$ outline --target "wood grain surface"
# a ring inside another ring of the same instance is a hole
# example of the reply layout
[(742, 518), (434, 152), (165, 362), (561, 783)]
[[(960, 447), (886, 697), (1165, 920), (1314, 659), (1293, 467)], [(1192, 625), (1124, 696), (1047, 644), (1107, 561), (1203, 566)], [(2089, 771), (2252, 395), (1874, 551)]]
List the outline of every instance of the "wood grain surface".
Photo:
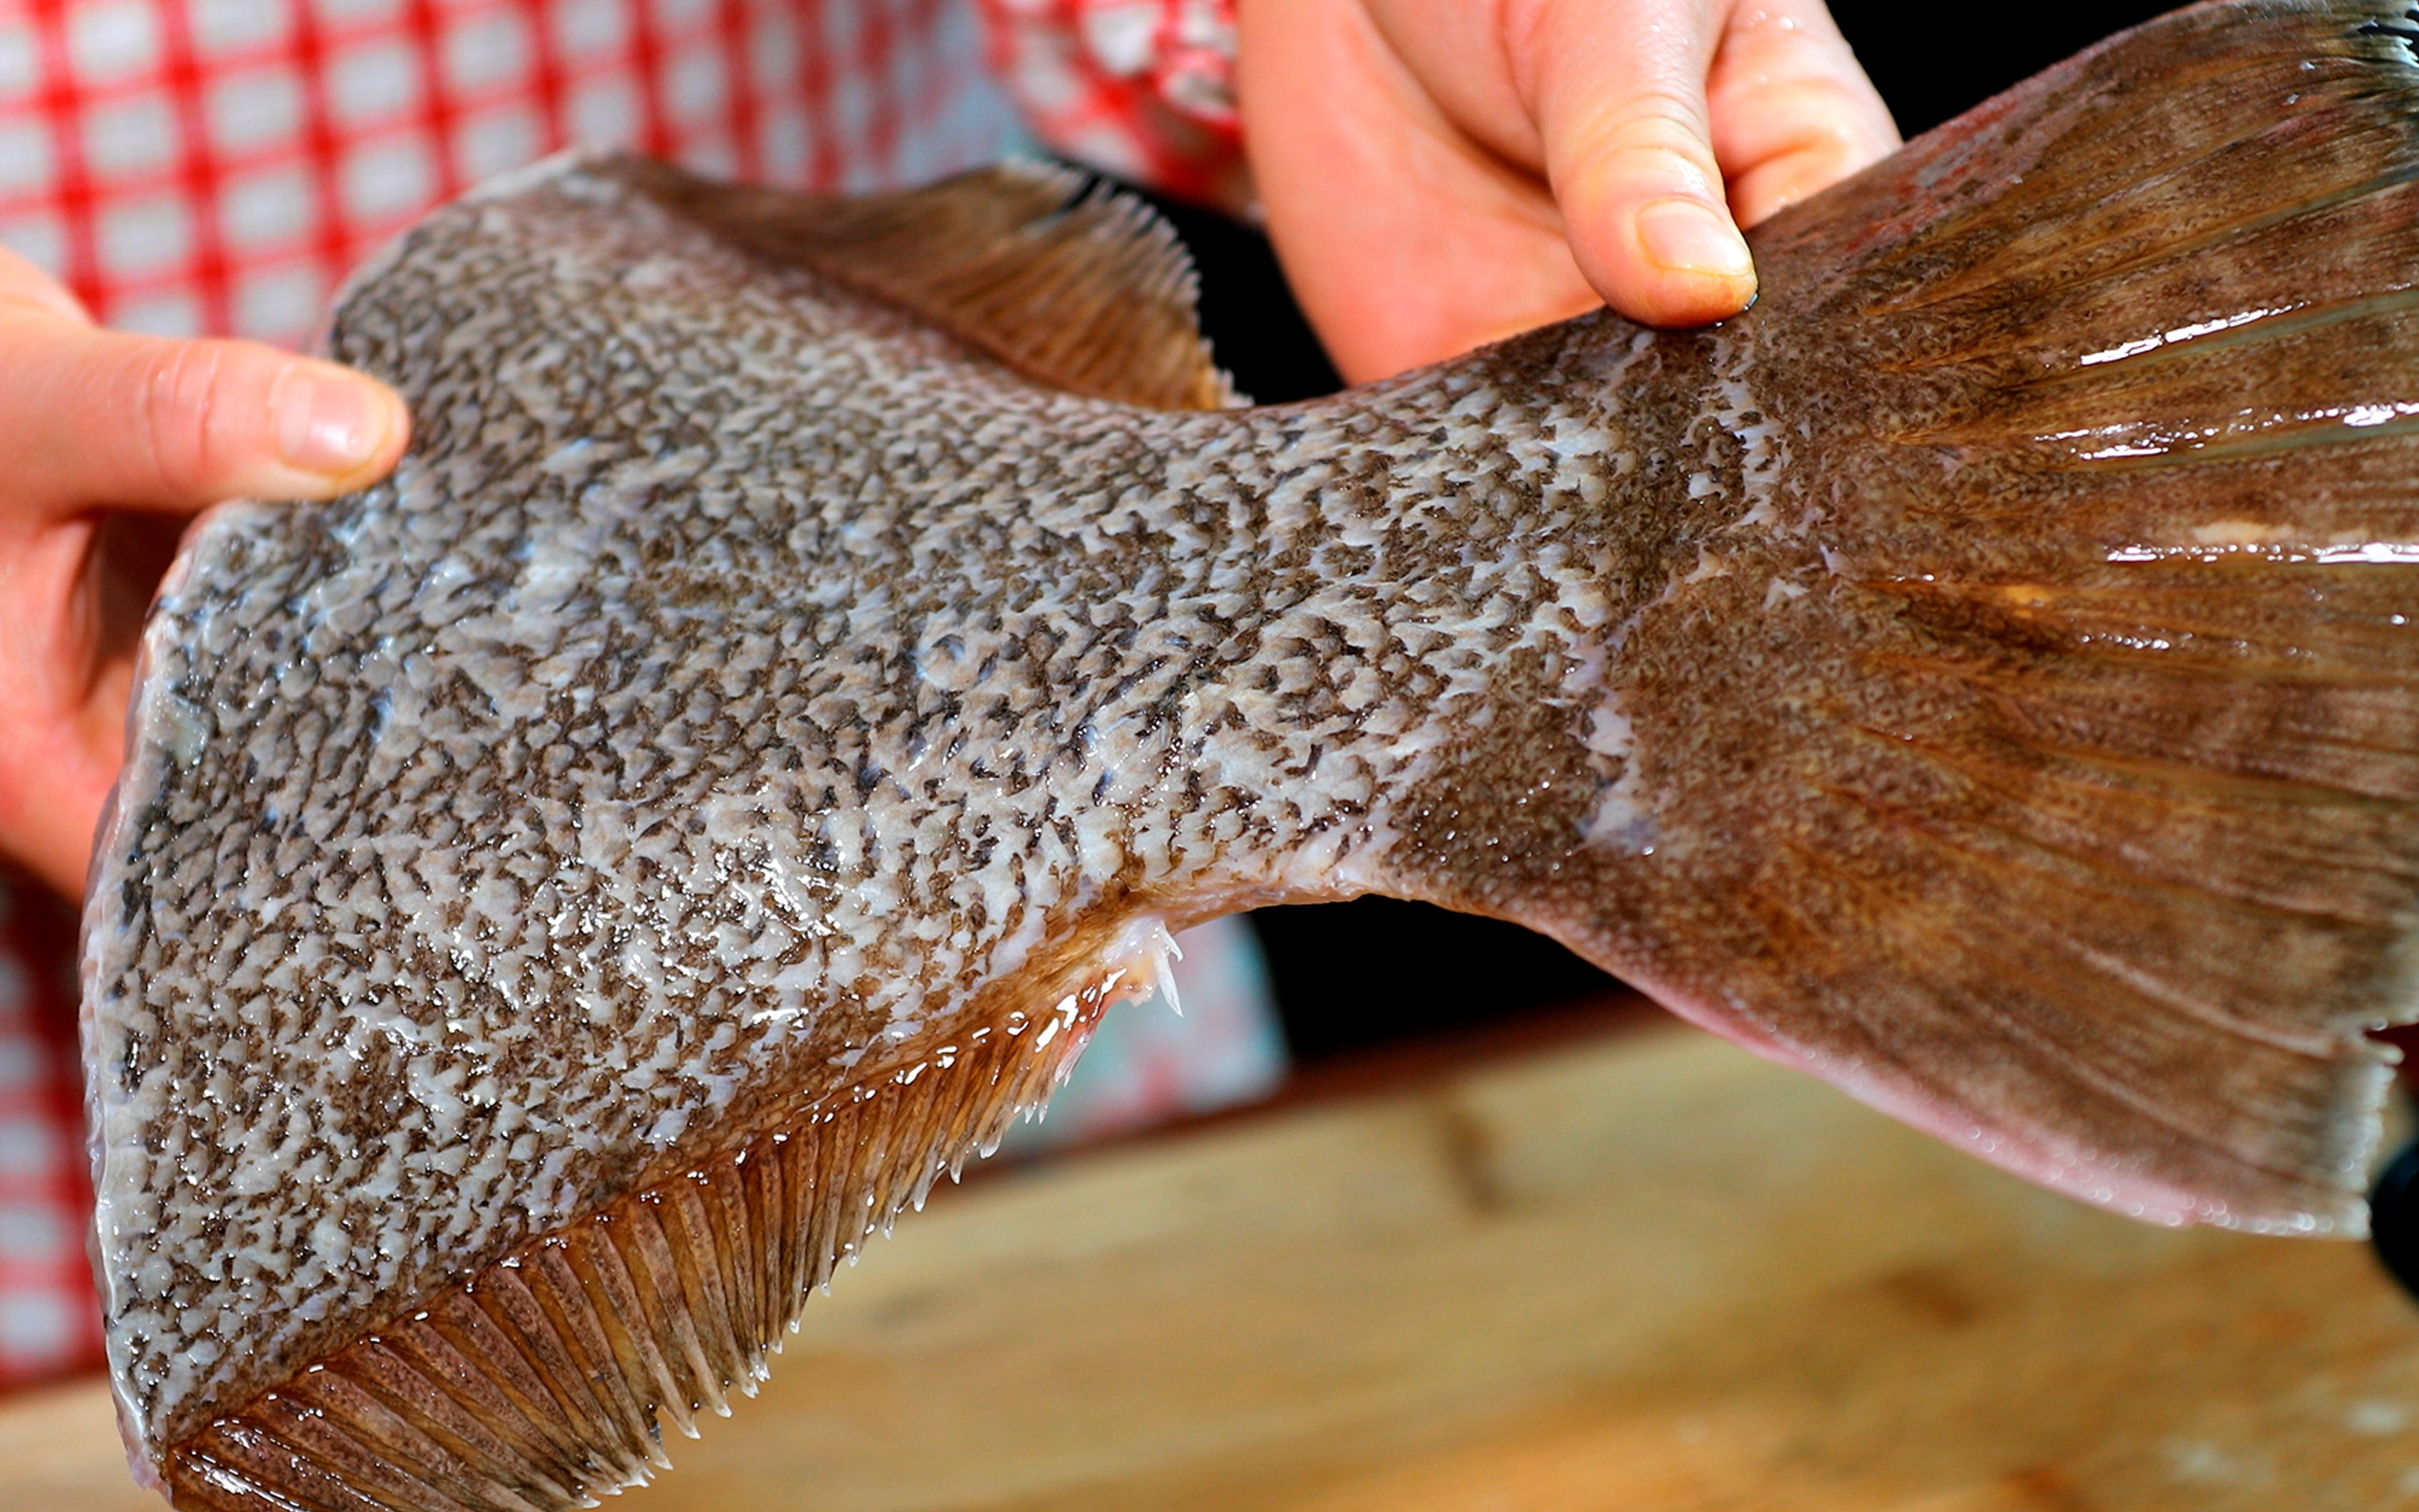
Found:
[[(1121, 1512), (1236, 1508), (1310, 1512), (2355, 1512), (2419, 1506), (2419, 1310), (2382, 1280), (2362, 1246), (2149, 1229), (2031, 1190), (1799, 1078), (1686, 1030), (1635, 1032), (1019, 1172), (944, 1195), (813, 1304), (760, 1398), (672, 1449), (676, 1469), (623, 1504), (634, 1512)], [(158, 1507), (127, 1481), (103, 1391), (93, 1385), (22, 1399), (0, 1411), (0, 1508), (64, 1512)]]

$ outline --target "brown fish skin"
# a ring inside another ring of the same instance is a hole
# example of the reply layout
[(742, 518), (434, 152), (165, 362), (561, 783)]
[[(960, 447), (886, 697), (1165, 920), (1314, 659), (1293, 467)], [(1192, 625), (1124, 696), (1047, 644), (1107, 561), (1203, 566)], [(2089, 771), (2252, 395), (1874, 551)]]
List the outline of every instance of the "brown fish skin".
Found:
[[(1384, 891), (1532, 923), (1700, 1021), (2036, 1178), (2145, 1217), (2350, 1233), (2385, 1064), (2359, 1029), (2414, 1014), (2410, 945), (2419, 884), (2419, 308), (2413, 23), (2391, 6), (2314, 0), (2186, 11), (2057, 69), (1760, 231), (1761, 304), (1715, 332), (1656, 334), (1595, 316), (1329, 402), (1263, 409), (1182, 409), (1224, 392), (1179, 320), (1186, 287), (1159, 231), (1012, 171), (873, 204), (787, 201), (620, 162), (555, 167), (440, 213), (355, 285), (333, 344), (412, 398), (419, 439), (393, 482), (321, 509), (227, 511), (195, 539), (162, 600), (86, 924), (104, 1304), (129, 1441), (183, 1506), (558, 1506), (649, 1473), (661, 1427), (721, 1404), (835, 1260), (1048, 1090), (1103, 1009), (1148, 979), (1163, 930), (1252, 904)], [(1163, 329), (1126, 363), (1102, 357), (1128, 302)]]

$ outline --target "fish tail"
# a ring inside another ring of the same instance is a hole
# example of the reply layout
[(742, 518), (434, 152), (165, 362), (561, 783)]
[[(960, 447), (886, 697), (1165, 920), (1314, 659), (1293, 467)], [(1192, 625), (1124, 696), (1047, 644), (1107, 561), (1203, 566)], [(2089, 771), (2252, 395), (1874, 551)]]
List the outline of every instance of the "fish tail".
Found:
[(1792, 452), (1751, 515), (1711, 535), (1620, 633), (1608, 705), (1595, 717), (1630, 743), (1569, 846), (1511, 891), (1449, 882), (1430, 891), (1544, 927), (1699, 1021), (2033, 1179), (2137, 1216), (2274, 1231), (2355, 1234), (2392, 1053), (2364, 1033), (2419, 1014), (2419, 8), (2381, 0), (2266, 0), (2191, 8), (2119, 37), (2011, 92), (1758, 232), (1764, 302), (1712, 340), (1741, 351), (1759, 443)]

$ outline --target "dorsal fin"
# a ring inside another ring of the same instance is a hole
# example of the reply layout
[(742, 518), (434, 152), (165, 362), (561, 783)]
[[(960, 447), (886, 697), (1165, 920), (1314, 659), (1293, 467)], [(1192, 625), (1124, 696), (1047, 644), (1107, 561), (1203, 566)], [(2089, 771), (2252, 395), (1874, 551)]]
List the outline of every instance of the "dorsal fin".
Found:
[(600, 171), (618, 177), (762, 256), (800, 264), (914, 314), (1046, 383), (1081, 394), (1157, 409), (1216, 409), (1240, 402), (1197, 327), (1195, 270), (1173, 230), (1143, 203), (1056, 166), (1009, 162), (978, 168), (917, 190), (861, 196), (813, 195), (702, 178), (649, 160), (625, 156), (600, 165)]

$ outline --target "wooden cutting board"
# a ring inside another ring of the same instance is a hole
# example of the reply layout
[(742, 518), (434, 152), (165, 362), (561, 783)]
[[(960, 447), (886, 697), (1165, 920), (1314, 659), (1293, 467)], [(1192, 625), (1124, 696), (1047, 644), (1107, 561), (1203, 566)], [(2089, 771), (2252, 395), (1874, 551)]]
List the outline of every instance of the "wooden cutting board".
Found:
[[(1670, 1028), (1622, 1035), (1038, 1167), (944, 1195), (813, 1304), (760, 1399), (672, 1449), (676, 1470), (623, 1504), (633, 1512), (1114, 1512), (1240, 1508), (1261, 1512), (2365, 1512), (2419, 1505), (2419, 1310), (2380, 1276), (2363, 1246), (2146, 1228), (2037, 1192), (1871, 1114), (1832, 1091), (1690, 1032)], [(126, 1481), (103, 1391), (92, 1385), (22, 1400), (0, 1411), (0, 1509), (85, 1512), (158, 1506)]]

